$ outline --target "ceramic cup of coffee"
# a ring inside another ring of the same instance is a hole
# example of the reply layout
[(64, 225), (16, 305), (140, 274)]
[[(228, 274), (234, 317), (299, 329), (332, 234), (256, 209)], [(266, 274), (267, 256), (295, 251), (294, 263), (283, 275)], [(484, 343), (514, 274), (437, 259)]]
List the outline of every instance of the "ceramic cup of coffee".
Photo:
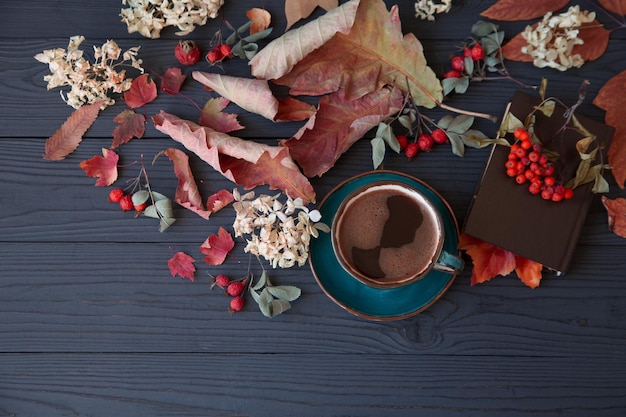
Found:
[(335, 215), (331, 229), (331, 239), (334, 252), (341, 266), (352, 276), (367, 285), (378, 288), (394, 288), (412, 283), (423, 278), (433, 269), (451, 274), (459, 273), (464, 267), (462, 259), (457, 255), (444, 251), (445, 232), (440, 212), (430, 199), (417, 189), (405, 183), (384, 181), (372, 183), (359, 188), (349, 195), (340, 205)]

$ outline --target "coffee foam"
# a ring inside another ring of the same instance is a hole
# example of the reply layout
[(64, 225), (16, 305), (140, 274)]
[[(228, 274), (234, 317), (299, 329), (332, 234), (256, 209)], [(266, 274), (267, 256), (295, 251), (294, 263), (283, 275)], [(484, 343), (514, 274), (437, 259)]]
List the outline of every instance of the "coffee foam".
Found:
[(352, 248), (356, 247), (362, 250), (374, 249), (380, 246), (385, 226), (390, 217), (390, 212), (388, 204), (389, 198), (393, 196), (401, 196), (408, 197), (409, 202), (403, 206), (405, 210), (401, 217), (397, 216), (391, 219), (399, 227), (411, 223), (409, 216), (420, 216), (424, 218), (418, 222), (412, 241), (397, 247), (381, 247), (378, 265), (385, 276), (380, 280), (402, 278), (418, 275), (428, 268), (433, 261), (440, 239), (439, 225), (436, 213), (423, 196), (398, 185), (384, 185), (371, 187), (348, 203), (342, 216), (340, 225), (341, 230), (338, 244), (344, 258), (353, 264)]

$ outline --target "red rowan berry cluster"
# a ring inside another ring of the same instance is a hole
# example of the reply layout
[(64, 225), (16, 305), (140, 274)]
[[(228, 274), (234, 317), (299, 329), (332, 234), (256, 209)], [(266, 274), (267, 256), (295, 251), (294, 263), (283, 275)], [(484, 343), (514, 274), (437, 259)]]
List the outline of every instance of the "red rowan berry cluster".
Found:
[(210, 50), (209, 50), (206, 56), (206, 60), (212, 65), (215, 65), (220, 63), (225, 59), (232, 57), (232, 48), (230, 45), (223, 43), (218, 43)]
[(248, 277), (246, 276), (239, 280), (233, 280), (228, 276), (224, 274), (220, 274), (212, 278), (212, 287), (217, 286), (224, 289), (226, 295), (231, 297), (229, 312), (234, 313), (242, 310), (245, 305), (244, 292), (248, 284)]
[(412, 159), (420, 152), (427, 152), (431, 151), (434, 145), (446, 143), (448, 139), (446, 132), (439, 128), (438, 128), (429, 133), (424, 132), (418, 136), (413, 142), (409, 142), (407, 137), (404, 135), (398, 135), (397, 138), (401, 149), (405, 154), (407, 158)]
[(135, 204), (133, 201), (133, 194), (127, 193), (121, 188), (115, 188), (110, 191), (108, 200), (109, 202), (118, 203), (123, 211), (129, 211), (134, 209), (137, 212), (142, 212), (146, 209), (149, 204), (148, 200), (140, 203)]
[(507, 176), (514, 178), (518, 184), (528, 184), (528, 189), (531, 194), (535, 195), (540, 194), (543, 199), (559, 202), (565, 199), (571, 199), (574, 194), (573, 190), (565, 186), (554, 177), (555, 168), (554, 165), (545, 154), (542, 154), (543, 148), (541, 144), (537, 143), (532, 143), (529, 132), (523, 128), (519, 128), (514, 131), (514, 136), (517, 140), (511, 147), (505, 167)]

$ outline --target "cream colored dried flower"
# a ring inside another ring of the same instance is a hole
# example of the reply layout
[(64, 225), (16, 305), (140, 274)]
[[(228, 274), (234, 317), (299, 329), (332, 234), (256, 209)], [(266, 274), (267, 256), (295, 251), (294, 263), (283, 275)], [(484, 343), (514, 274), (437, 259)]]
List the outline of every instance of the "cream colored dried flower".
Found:
[(127, 24), (129, 33), (138, 32), (146, 38), (159, 38), (161, 30), (168, 26), (175, 26), (180, 30), (175, 34), (182, 36), (189, 34), (195, 27), (204, 25), (209, 18), (215, 18), (225, 0), (122, 0), (122, 4), (129, 7), (122, 9), (120, 14), (122, 21)]
[(328, 233), (330, 229), (326, 224), (320, 223), (321, 215), (318, 210), (309, 210), (303, 203), (301, 198), (292, 199), (288, 195), (285, 202), (281, 202), (282, 193), (273, 196), (263, 195), (255, 198), (254, 191), (241, 195), (236, 188), (233, 192), (235, 200), (233, 206), (236, 212), (236, 217), (233, 225), (235, 236), (241, 236), (248, 235), (247, 244), (243, 251), (265, 258), (273, 267), (288, 268), (296, 265), (303, 266), (308, 258), (309, 244), (312, 238), (318, 237), (320, 231)]
[(435, 14), (446, 13), (450, 11), (452, 0), (444, 0), (436, 2), (432, 0), (420, 0), (415, 3), (415, 10), (416, 14), (415, 17), (423, 20), (427, 20), (431, 21), (435, 20)]
[(129, 89), (132, 82), (131, 78), (126, 77), (126, 70), (118, 70), (118, 66), (130, 66), (143, 73), (142, 60), (137, 58), (139, 47), (134, 47), (124, 51), (112, 40), (108, 40), (99, 48), (93, 46), (93, 54), (94, 62), (90, 63), (84, 56), (84, 52), (78, 48), (84, 40), (84, 36), (74, 36), (70, 39), (66, 50), (59, 48), (44, 51), (34, 57), (40, 62), (48, 64), (51, 74), (44, 76), (48, 90), (58, 87), (70, 86), (70, 91), (60, 91), (62, 99), (69, 105), (76, 109), (85, 104), (90, 104), (103, 99), (106, 106), (114, 104), (115, 100), (110, 95), (114, 93), (121, 93)]
[(569, 68), (583, 66), (584, 60), (580, 54), (574, 54), (573, 50), (576, 45), (580, 45), (585, 42), (579, 37), (579, 29), (583, 23), (592, 22), (595, 18), (595, 12), (581, 11), (579, 5), (570, 7), (565, 13), (554, 16), (551, 12), (547, 13), (534, 29), (528, 25), (521, 36), (528, 42), (526, 46), (522, 47), (522, 52), (533, 56), (533, 64), (539, 68), (548, 67), (563, 71)]

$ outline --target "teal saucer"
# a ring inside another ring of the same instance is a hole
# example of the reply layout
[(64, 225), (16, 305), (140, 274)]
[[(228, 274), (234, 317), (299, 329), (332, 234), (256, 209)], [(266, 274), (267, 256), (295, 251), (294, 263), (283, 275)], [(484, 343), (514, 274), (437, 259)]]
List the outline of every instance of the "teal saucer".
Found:
[[(320, 233), (319, 237), (311, 240), (309, 258), (312, 272), (323, 291), (337, 304), (352, 314), (372, 320), (397, 320), (406, 318), (419, 313), (427, 308), (446, 292), (456, 276), (432, 269), (422, 280), (401, 287), (386, 289), (380, 289), (368, 286), (348, 274), (340, 265), (333, 251), (330, 233)], [(368, 172), (349, 179), (336, 187), (321, 201), (319, 209), (322, 215), (322, 221), (330, 227), (336, 211), (343, 200), (352, 192), (358, 188), (369, 183), (384, 180), (398, 181), (409, 185), (423, 192), (436, 206), (441, 213), (445, 231), (444, 249), (451, 253), (458, 253), (458, 224), (449, 206), (437, 192), (420, 180), (398, 172), (381, 170)]]

